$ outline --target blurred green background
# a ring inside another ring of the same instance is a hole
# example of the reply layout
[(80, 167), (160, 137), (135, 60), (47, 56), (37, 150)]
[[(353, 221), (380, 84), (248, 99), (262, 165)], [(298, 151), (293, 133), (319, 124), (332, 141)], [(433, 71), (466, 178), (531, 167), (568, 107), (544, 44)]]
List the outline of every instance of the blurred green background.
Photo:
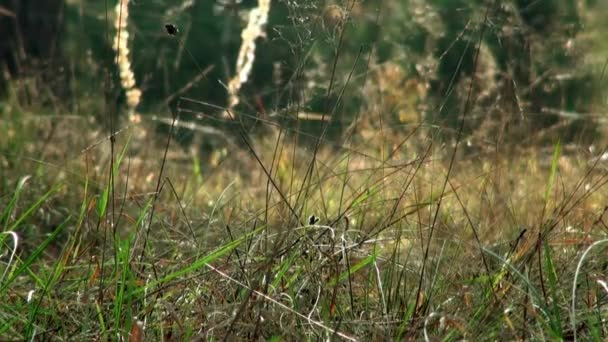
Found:
[[(256, 61), (250, 78), (240, 92), (239, 118), (253, 130), (255, 118), (263, 117), (284, 125), (298, 125), (298, 131), (318, 132), (323, 122), (294, 119), (300, 111), (331, 114), (330, 134), (338, 140), (356, 119), (365, 121), (366, 112), (380, 112), (393, 130), (422, 123), (440, 127), (448, 134), (459, 125), (473, 78), (472, 100), (465, 127), (467, 134), (487, 136), (503, 134), (516, 141), (542, 129), (555, 129), (565, 140), (590, 140), (602, 133), (606, 98), (604, 70), (608, 49), (606, 40), (608, 4), (602, 1), (565, 0), (507, 1), (457, 0), (291, 1), (273, 0), (266, 37), (257, 41)], [(3, 74), (0, 89), (5, 114), (9, 103), (19, 103), (19, 108), (49, 114), (73, 114), (94, 117), (100, 125), (107, 125), (107, 114), (124, 117), (125, 101), (111, 47), (116, 1), (86, 0), (6, 0), (0, 4), (0, 64)], [(258, 1), (183, 0), (179, 1), (141, 0), (130, 2), (129, 31), (132, 63), (138, 86), (144, 93), (138, 113), (167, 116), (176, 111), (181, 96), (222, 106), (227, 104), (226, 82), (235, 74), (234, 66), (247, 16)], [(221, 109), (180, 101), (182, 118), (194, 117), (191, 112), (203, 112), (209, 117), (220, 117)], [(173, 38), (164, 31), (165, 23), (175, 24), (181, 32)], [(223, 126), (222, 120), (205, 120), (205, 124)], [(188, 132), (182, 132), (181, 139), (188, 144)], [(375, 122), (368, 122), (366, 128), (374, 129)]]

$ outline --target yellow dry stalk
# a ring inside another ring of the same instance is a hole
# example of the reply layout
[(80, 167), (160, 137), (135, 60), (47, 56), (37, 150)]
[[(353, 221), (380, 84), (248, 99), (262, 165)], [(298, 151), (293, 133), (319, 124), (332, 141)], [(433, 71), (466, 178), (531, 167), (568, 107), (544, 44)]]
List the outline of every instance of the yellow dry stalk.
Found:
[(250, 11), (247, 25), (244, 29), (241, 34), (242, 41), (236, 64), (235, 76), (228, 82), (228, 108), (224, 115), (230, 117), (234, 114), (232, 110), (240, 103), (238, 94), (243, 84), (246, 83), (250, 75), (255, 58), (256, 40), (261, 37), (265, 37), (265, 26), (268, 20), (268, 16), (271, 0), (258, 0), (258, 6)]
[(140, 102), (142, 93), (140, 89), (136, 87), (135, 75), (132, 69), (130, 57), (130, 50), (128, 45), (129, 37), (128, 27), (129, 7), (129, 0), (119, 0), (115, 8), (115, 17), (114, 26), (116, 34), (113, 44), (113, 48), (116, 53), (116, 61), (119, 72), (119, 76), (122, 89), (125, 91), (129, 115), (129, 119), (133, 121), (136, 117), (135, 110)]

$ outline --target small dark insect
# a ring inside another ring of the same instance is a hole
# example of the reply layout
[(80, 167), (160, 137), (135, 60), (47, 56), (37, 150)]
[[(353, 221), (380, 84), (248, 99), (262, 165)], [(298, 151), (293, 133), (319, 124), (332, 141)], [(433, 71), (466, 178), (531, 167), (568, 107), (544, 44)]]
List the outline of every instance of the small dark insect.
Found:
[(319, 220), (320, 219), (315, 216), (316, 215), (311, 215), (309, 218), (309, 225), (315, 225)]
[(180, 32), (179, 31), (178, 28), (173, 24), (165, 24), (165, 28), (167, 33), (170, 35), (174, 36), (175, 35)]

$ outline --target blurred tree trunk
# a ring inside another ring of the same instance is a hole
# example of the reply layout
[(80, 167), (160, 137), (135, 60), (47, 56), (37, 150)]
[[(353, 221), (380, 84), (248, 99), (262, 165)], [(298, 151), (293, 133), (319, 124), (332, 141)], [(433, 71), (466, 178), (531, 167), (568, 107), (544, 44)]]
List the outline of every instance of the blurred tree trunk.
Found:
[[(63, 0), (8, 0), (2, 6), (3, 12), (0, 16), (0, 74), (0, 96), (6, 95), (7, 83), (12, 78), (16, 78), (49, 70), (48, 66), (52, 64), (58, 53), (58, 39), (62, 24)], [(29, 98), (36, 97), (33, 93)]]
[(9, 0), (7, 5), (2, 6), (15, 16), (0, 16), (0, 62), (6, 65), (9, 71), (13, 76), (23, 72), (25, 67), (32, 63), (38, 63), (42, 61), (51, 60), (55, 57), (57, 50), (57, 43), (62, 24), (63, 0)]

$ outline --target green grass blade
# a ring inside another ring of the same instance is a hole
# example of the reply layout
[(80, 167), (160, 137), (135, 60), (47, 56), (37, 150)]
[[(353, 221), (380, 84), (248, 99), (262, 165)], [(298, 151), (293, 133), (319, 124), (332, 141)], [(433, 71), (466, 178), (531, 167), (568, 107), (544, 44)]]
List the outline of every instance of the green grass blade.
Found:
[(0, 221), (4, 227), (4, 231), (8, 230), (8, 225), (10, 218), (14, 212), (19, 199), (20, 195), (24, 188), (26, 183), (32, 176), (24, 176), (18, 182), (15, 190), (11, 199), (7, 205), (1, 217), (0, 216)]
[[(55, 230), (23, 263), (16, 271), (12, 273), (9, 279), (4, 283), (0, 289), (0, 293), (4, 293), (4, 292), (17, 277), (26, 271), (29, 272), (29, 268), (42, 254), (51, 243), (56, 240), (57, 236), (61, 233), (67, 224), (71, 220), (71, 216), (69, 216)], [(41, 281), (38, 277), (37, 282)]]
[(558, 141), (555, 146), (551, 165), (551, 169), (544, 196), (544, 200), (546, 204), (548, 200), (553, 187), (558, 168), (558, 162), (561, 151), (561, 143), (558, 139)]
[[(195, 271), (214, 261), (224, 255), (230, 252), (252, 236), (266, 228), (263, 226), (239, 238), (216, 249), (209, 254), (195, 261), (189, 266), (169, 274), (162, 278), (147, 285), (147, 287), (155, 287), (171, 281), (187, 274)], [(133, 294), (138, 294), (144, 291), (145, 287), (141, 287), (133, 292)]]
[(52, 188), (48, 191), (41, 197), (21, 215), (7, 230), (12, 231), (16, 231), (23, 221), (26, 219), (45, 202), (52, 195), (60, 189), (61, 185), (57, 184)]
[[(509, 260), (502, 257), (490, 250), (482, 247), (483, 252), (491, 256), (503, 264), (502, 271), (497, 274), (494, 278), (492, 282), (493, 286), (497, 286), (500, 281), (504, 278), (509, 271), (515, 276), (525, 283), (529, 290), (534, 304), (540, 305), (544, 302), (541, 301), (541, 296), (537, 289), (531, 282), (529, 278), (518, 270)], [(516, 286), (514, 287), (523, 293), (523, 294), (528, 295), (528, 293), (522, 289)]]
[(558, 292), (558, 281), (557, 276), (553, 262), (550, 248), (549, 247), (547, 241), (544, 242), (545, 267), (547, 271), (548, 282), (550, 290), (552, 301), (552, 313), (553, 313), (550, 317), (550, 325), (555, 335), (554, 337), (558, 339), (562, 339), (563, 337), (562, 325), (561, 323), (562, 321), (558, 304), (559, 303)]
[(99, 305), (99, 304), (96, 300), (95, 305), (96, 311), (99, 322), (99, 329), (98, 336), (104, 336), (106, 333), (106, 326), (104, 318), (103, 311)]
[[(113, 184), (112, 179), (105, 188), (99, 201), (96, 208), (97, 209), (97, 213), (100, 217), (104, 216), (107, 209), (107, 205), (109, 200), (109, 196), (112, 184)], [(129, 136), (119, 155), (114, 164), (111, 177), (113, 178), (118, 172), (125, 155), (130, 142), (131, 136)]]
[(107, 205), (109, 197), (109, 192), (110, 188), (108, 185), (104, 190), (96, 206), (97, 212), (97, 214), (101, 217), (104, 215), (107, 208)]
[(353, 201), (352, 206), (351, 204), (352, 209), (356, 208), (361, 204), (365, 202), (368, 198), (372, 197), (381, 191), (382, 188), (379, 186), (375, 186), (367, 189), (363, 192)]
[[(119, 247), (116, 253), (117, 253), (119, 265), (122, 264), (120, 279), (119, 283), (117, 285), (117, 293), (115, 297), (114, 310), (114, 323), (116, 332), (120, 331), (123, 313), (123, 305), (130, 300), (129, 298), (125, 298), (125, 296), (129, 297), (129, 289), (127, 285), (130, 283), (131, 276), (129, 260), (131, 241), (131, 237), (119, 243)], [(126, 319), (128, 320), (131, 318), (127, 316)]]
[(369, 265), (373, 263), (376, 259), (376, 252), (368, 256), (359, 262), (353, 265), (347, 270), (343, 272), (337, 277), (332, 278), (328, 283), (328, 286), (334, 286), (338, 283), (347, 280), (349, 276), (355, 273)]
[[(46, 295), (48, 294), (49, 290), (54, 284), (63, 268), (63, 259), (59, 258), (56, 262), (53, 270), (42, 285), (43, 290), (38, 300), (31, 310), (27, 324), (25, 330), (25, 336), (31, 336), (31, 340), (34, 340), (35, 336), (35, 330), (33, 330), (34, 324), (38, 315), (39, 310), (43, 300)], [(70, 221), (71, 217), (68, 217), (56, 230), (57, 234), (64, 229), (62, 228)], [(48, 242), (44, 248), (38, 254), (38, 255), (42, 253), (48, 244), (54, 240), (47, 239)], [(26, 262), (26, 264), (31, 265), (35, 259), (28, 263), (29, 259)], [(55, 231), (52, 235), (56, 235)]]
[(279, 285), (285, 276), (287, 272), (291, 267), (295, 261), (297, 259), (298, 255), (297, 253), (292, 253), (290, 257), (283, 262), (280, 266), (279, 270), (276, 275), (271, 285), (273, 289), (276, 289)]

